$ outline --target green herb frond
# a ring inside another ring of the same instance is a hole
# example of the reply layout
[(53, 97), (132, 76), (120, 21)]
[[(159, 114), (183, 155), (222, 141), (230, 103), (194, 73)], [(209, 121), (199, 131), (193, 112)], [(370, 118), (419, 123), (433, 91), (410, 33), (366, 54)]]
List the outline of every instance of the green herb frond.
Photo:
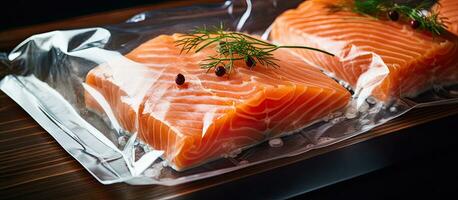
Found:
[(431, 1), (425, 0), (414, 7), (408, 5), (398, 4), (394, 4), (391, 9), (396, 11), (405, 16), (406, 16), (412, 20), (418, 21), (420, 25), (419, 28), (423, 30), (426, 30), (436, 35), (440, 35), (442, 33), (446, 30), (446, 26), (444, 23), (445, 19), (439, 17), (438, 13), (431, 11), (427, 11), (432, 7)]
[(334, 56), (332, 54), (322, 50), (303, 46), (278, 46), (242, 33), (226, 31), (222, 25), (218, 27), (213, 27), (209, 29), (205, 27), (197, 28), (190, 33), (192, 34), (185, 34), (182, 39), (176, 41), (176, 45), (182, 47), (181, 52), (189, 53), (192, 49), (196, 53), (207, 47), (215, 46), (217, 54), (215, 55), (211, 55), (202, 61), (201, 66), (203, 69), (207, 69), (207, 72), (218, 66), (224, 66), (230, 74), (234, 67), (234, 61), (240, 60), (253, 62), (251, 67), (255, 67), (257, 62), (266, 67), (278, 68), (277, 60), (272, 52), (281, 48), (300, 48), (318, 51)]
[(377, 17), (383, 12), (386, 7), (391, 7), (392, 5), (391, 1), (381, 0), (355, 0), (354, 5), (355, 6), (353, 10), (358, 13), (372, 16)]
[(396, 3), (392, 0), (343, 0), (335, 5), (328, 5), (330, 11), (335, 12), (346, 10), (351, 10), (354, 12), (362, 15), (374, 17), (379, 19), (386, 17), (386, 14), (391, 11), (396, 11), (402, 16), (407, 19), (418, 21), (420, 29), (428, 31), (435, 35), (439, 35), (445, 31), (447, 27), (445, 24), (446, 19), (438, 16), (440, 15), (431, 9), (435, 2), (431, 0), (422, 0), (416, 4), (408, 3)]

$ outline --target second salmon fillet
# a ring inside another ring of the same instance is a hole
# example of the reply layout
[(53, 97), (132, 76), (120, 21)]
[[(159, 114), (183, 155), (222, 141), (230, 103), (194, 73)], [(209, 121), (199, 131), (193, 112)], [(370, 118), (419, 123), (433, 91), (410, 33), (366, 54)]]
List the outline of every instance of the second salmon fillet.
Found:
[(333, 11), (329, 8), (338, 4), (341, 0), (309, 0), (301, 4), (298, 8), (286, 11), (276, 19), (273, 25), (271, 36), (273, 40), (282, 45), (305, 45), (322, 49), (335, 54), (335, 57), (329, 57), (312, 51), (294, 50), (296, 54), (321, 69), (350, 84), (357, 94), (363, 91), (372, 95), (382, 101), (389, 101), (394, 98), (406, 96), (411, 98), (435, 85), (449, 85), (458, 83), (458, 38), (450, 33), (446, 32), (436, 37), (425, 31), (415, 30), (405, 23), (397, 21), (391, 21), (364, 16), (348, 10)]
[[(180, 49), (175, 43), (182, 35), (175, 34), (171, 36), (163, 35), (146, 42), (125, 56), (139, 64), (125, 65), (102, 65), (89, 72), (85, 83), (99, 92), (105, 98), (122, 127), (130, 132), (138, 131), (139, 137), (155, 149), (165, 151), (164, 157), (174, 169), (181, 171), (227, 155), (239, 149), (246, 148), (272, 138), (292, 133), (335, 111), (343, 108), (349, 103), (350, 93), (333, 80), (284, 50), (277, 50), (274, 54), (279, 66), (277, 69), (267, 68), (259, 64), (253, 69), (247, 68), (244, 62), (236, 61), (234, 70), (230, 76), (218, 77), (211, 71), (207, 73), (199, 64), (210, 55), (216, 54), (214, 48), (208, 48), (198, 53), (180, 54)], [(89, 109), (102, 112), (100, 107), (94, 97), (86, 93), (86, 103)], [(184, 74), (186, 81), (184, 85), (177, 85), (174, 80), (178, 73)]]
[(456, 35), (458, 35), (458, 1), (456, 0), (439, 0), (437, 4), (433, 8), (439, 13), (440, 17), (444, 17), (447, 22), (446, 24), (448, 29), (448, 30)]

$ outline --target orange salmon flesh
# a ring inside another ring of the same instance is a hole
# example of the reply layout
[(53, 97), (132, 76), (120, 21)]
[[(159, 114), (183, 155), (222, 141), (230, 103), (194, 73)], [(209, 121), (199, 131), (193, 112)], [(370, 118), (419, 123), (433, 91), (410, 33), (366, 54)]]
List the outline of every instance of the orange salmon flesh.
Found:
[(434, 6), (434, 8), (439, 14), (439, 16), (445, 19), (447, 28), (448, 30), (456, 35), (458, 35), (458, 1), (456, 0), (440, 0), (439, 3)]
[(341, 1), (333, 0), (309, 0), (301, 4), (298, 8), (286, 11), (277, 18), (272, 26), (271, 39), (279, 44), (288, 45), (304, 45), (322, 49), (335, 54), (334, 58), (316, 52), (296, 49), (292, 50), (295, 54), (311, 64), (350, 84), (357, 94), (364, 89), (367, 88), (371, 95), (382, 101), (388, 101), (398, 97), (413, 97), (435, 85), (449, 85), (458, 83), (458, 38), (452, 34), (447, 32), (437, 37), (425, 31), (415, 30), (406, 22), (377, 19), (360, 15), (350, 11), (331, 11), (329, 7)]
[[(220, 158), (233, 152), (262, 142), (270, 138), (282, 136), (298, 130), (346, 106), (351, 96), (347, 90), (317, 69), (305, 63), (297, 57), (282, 49), (273, 52), (279, 68), (267, 68), (258, 63), (255, 68), (249, 69), (244, 62), (236, 61), (234, 69), (229, 76), (217, 77), (212, 69), (208, 74), (199, 64), (210, 55), (216, 54), (215, 48), (207, 48), (197, 53), (180, 53), (181, 47), (177, 47), (174, 43), (183, 36), (181, 34), (159, 36), (146, 42), (125, 56), (134, 62), (130, 64), (103, 64), (91, 70), (87, 75), (86, 84), (100, 93), (107, 102), (119, 124), (126, 130), (132, 133), (137, 132), (141, 139), (155, 149), (164, 151), (164, 157), (175, 170), (181, 171)], [(88, 108), (97, 112), (104, 112), (96, 99), (86, 91), (85, 100)], [(181, 87), (174, 82), (178, 73), (184, 74), (186, 81)]]

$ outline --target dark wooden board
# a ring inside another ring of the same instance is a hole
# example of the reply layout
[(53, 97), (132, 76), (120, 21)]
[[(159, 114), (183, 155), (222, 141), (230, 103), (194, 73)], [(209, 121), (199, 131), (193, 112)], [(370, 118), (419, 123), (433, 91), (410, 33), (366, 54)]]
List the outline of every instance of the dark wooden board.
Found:
[(81, 166), (60, 147), (49, 134), (40, 127), (33, 119), (5, 94), (1, 92), (0, 100), (0, 198), (9, 198), (32, 197), (38, 195), (46, 195), (46, 198), (68, 197), (121, 198), (119, 199), (142, 197), (162, 198), (175, 197), (188, 194), (218, 185), (294, 163), (357, 143), (368, 140), (388, 134), (396, 134), (397, 131), (435, 120), (441, 118), (458, 114), (458, 106), (439, 106), (414, 110), (401, 117), (375, 129), (367, 133), (328, 147), (312, 151), (306, 154), (270, 162), (212, 178), (172, 187), (160, 186), (133, 186), (125, 184), (102, 185), (98, 182)]
[[(186, 196), (198, 191), (203, 192), (207, 189), (250, 176), (286, 166), (360, 143), (389, 135), (402, 134), (398, 131), (449, 116), (456, 116), (458, 112), (458, 105), (453, 105), (416, 109), (399, 118), (373, 130), (367, 133), (328, 147), (312, 151), (302, 155), (278, 160), (247, 168), (234, 172), (203, 180), (172, 187), (160, 186), (133, 186), (125, 184), (102, 185), (98, 182), (80, 165), (61, 148), (48, 133), (41, 128), (27, 113), (8, 97), (0, 91), (0, 199), (37, 198), (49, 199), (69, 197), (79, 199), (85, 199), (89, 197), (93, 199), (129, 199), (142, 197), (147, 198), (165, 198)], [(96, 14), (55, 22), (8, 30), (0, 31), (0, 50), (9, 50), (25, 38), (33, 34), (58, 29), (76, 28), (121, 22), (139, 12), (156, 9), (189, 5), (193, 3), (214, 2), (221, 2), (218, 0), (199, 0), (195, 1), (177, 1)]]

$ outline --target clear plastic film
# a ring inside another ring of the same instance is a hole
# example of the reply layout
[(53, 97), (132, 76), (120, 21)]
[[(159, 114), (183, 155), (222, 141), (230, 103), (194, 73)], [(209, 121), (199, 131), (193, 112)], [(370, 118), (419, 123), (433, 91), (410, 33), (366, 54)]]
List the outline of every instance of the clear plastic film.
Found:
[[(287, 9), (296, 7), (303, 1), (240, 1), (234, 0), (219, 4), (212, 4), (141, 13), (133, 17), (124, 23), (100, 27), (44, 33), (30, 37), (19, 45), (8, 55), (2, 54), (0, 58), (2, 65), (7, 65), (9, 74), (0, 81), (0, 88), (23, 108), (46, 130), (56, 139), (63, 148), (79, 162), (99, 181), (104, 184), (114, 183), (175, 185), (218, 175), (272, 160), (305, 153), (310, 150), (330, 145), (365, 132), (399, 116), (415, 107), (443, 104), (453, 104), (458, 102), (456, 86), (443, 87), (439, 85), (428, 85), (429, 90), (414, 98), (395, 98), (386, 103), (371, 96), (373, 90), (380, 82), (372, 75), (357, 81), (361, 88), (370, 88), (355, 93), (347, 106), (307, 124), (305, 128), (272, 136), (268, 136), (244, 146), (230, 147), (234, 142), (228, 141), (227, 151), (220, 155), (210, 157), (205, 162), (184, 170), (178, 171), (174, 169), (174, 150), (155, 149), (144, 140), (145, 127), (140, 126), (145, 119), (136, 117), (139, 113), (148, 115), (159, 121), (164, 120), (164, 116), (142, 104), (146, 96), (163, 97), (166, 90), (161, 88), (161, 77), (176, 72), (162, 67), (152, 70), (150, 65), (130, 59), (129, 53), (143, 43), (157, 36), (164, 34), (184, 33), (198, 26), (217, 26), (221, 23), (230, 30), (259, 35), (264, 38), (268, 38), (275, 18)], [(384, 78), (390, 72), (378, 64), (382, 62), (374, 58), (371, 69)], [(206, 122), (214, 121), (218, 113), (210, 108), (201, 108)], [(377, 54), (366, 51), (365, 54), (379, 58)], [(159, 104), (163, 108), (170, 106), (166, 101)], [(205, 124), (200, 130), (207, 130), (211, 124)], [(311, 61), (304, 57), (303, 61), (313, 65)], [(194, 83), (200, 80), (190, 78), (189, 82)], [(351, 59), (349, 52), (343, 59)], [(175, 143), (180, 143), (180, 138), (174, 138)], [(351, 87), (342, 80), (344, 86)], [(109, 84), (100, 80), (109, 80)]]

